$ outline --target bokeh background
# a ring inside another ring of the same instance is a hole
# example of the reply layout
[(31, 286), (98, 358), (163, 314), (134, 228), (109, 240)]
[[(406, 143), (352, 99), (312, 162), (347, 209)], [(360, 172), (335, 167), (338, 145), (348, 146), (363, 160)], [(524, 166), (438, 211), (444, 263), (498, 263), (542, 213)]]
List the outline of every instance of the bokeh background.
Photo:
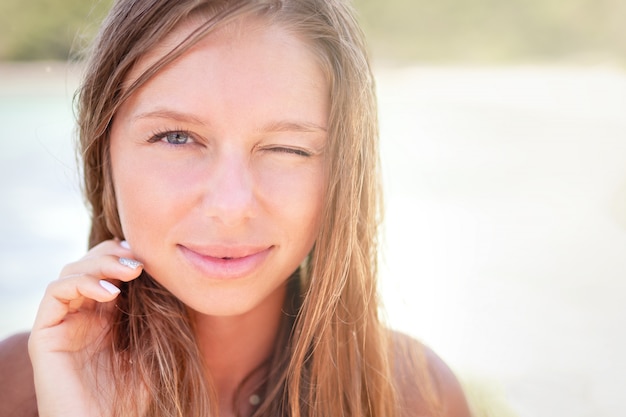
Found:
[[(478, 416), (555, 417), (622, 417), (622, 393), (626, 387), (626, 279), (626, 2), (622, 0), (357, 0), (355, 4), (370, 42), (378, 85), (387, 220), (383, 236), (381, 287), (390, 324), (427, 342), (448, 362), (465, 384)], [(0, 338), (29, 328), (47, 282), (54, 279), (62, 266), (85, 252), (88, 219), (82, 201), (74, 154), (72, 99), (81, 71), (81, 56), (111, 1), (61, 0), (1, 0), (0, 17)]]

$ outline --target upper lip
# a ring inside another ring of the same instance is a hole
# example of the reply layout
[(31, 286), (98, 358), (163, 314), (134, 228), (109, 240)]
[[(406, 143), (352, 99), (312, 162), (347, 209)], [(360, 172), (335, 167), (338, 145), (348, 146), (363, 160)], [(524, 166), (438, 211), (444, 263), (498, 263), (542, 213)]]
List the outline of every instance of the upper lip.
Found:
[(226, 259), (234, 259), (247, 257), (264, 251), (270, 248), (272, 245), (205, 245), (185, 244), (181, 244), (181, 246), (198, 254), (207, 257)]

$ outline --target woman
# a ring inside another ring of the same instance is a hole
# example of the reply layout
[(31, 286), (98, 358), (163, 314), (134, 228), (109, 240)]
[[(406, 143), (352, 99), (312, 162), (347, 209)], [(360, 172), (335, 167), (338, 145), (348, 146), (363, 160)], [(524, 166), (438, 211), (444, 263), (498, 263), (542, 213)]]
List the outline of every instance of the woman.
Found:
[[(90, 249), (85, 258), (67, 265), (45, 293), (28, 344), (40, 416), (374, 416), (469, 415), (463, 395), (454, 376), (436, 356), (414, 341), (389, 331), (380, 321), (376, 289), (376, 240), (379, 217), (376, 112), (373, 82), (362, 38), (349, 7), (341, 0), (217, 1), (120, 0), (114, 5), (95, 43), (78, 100), (78, 126), (86, 194), (92, 210)], [(19, 358), (20, 337), (5, 342), (3, 367), (11, 374), (28, 375), (24, 367), (9, 369)]]

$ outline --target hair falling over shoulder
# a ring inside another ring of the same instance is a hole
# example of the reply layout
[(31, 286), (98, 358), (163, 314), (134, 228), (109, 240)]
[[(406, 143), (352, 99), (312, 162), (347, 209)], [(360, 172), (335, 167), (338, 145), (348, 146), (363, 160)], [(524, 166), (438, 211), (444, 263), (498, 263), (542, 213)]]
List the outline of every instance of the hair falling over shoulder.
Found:
[[(375, 89), (363, 37), (349, 4), (342, 0), (135, 0), (118, 0), (108, 15), (93, 46), (77, 101), (80, 156), (83, 162), (84, 190), (93, 215), (89, 246), (111, 238), (124, 238), (117, 210), (109, 159), (108, 130), (118, 108), (140, 85), (216, 27), (246, 16), (263, 19), (269, 24), (282, 25), (305, 41), (313, 49), (329, 79), (331, 104), (328, 134), (330, 156), (326, 202), (320, 233), (306, 263), (291, 277), (282, 326), (270, 364), (263, 400), (254, 415), (302, 417), (353, 416), (384, 417), (399, 416), (392, 344), (389, 330), (380, 322), (377, 289), (377, 237), (381, 214), (378, 153), (378, 133)], [(111, 364), (117, 384), (115, 416), (217, 416), (214, 392), (195, 341), (193, 326), (185, 306), (144, 272), (144, 276), (126, 285), (118, 302), (118, 317), (111, 330)], [(193, 18), (203, 22), (196, 31), (129, 86), (124, 82), (135, 64), (181, 22)]]

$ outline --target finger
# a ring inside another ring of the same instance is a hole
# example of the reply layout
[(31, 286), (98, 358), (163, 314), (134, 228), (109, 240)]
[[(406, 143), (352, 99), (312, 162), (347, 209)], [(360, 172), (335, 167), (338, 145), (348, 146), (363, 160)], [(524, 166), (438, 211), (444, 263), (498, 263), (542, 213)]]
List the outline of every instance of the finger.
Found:
[(104, 303), (111, 301), (116, 298), (120, 291), (111, 284), (96, 277), (85, 275), (81, 275), (66, 279), (54, 281), (47, 288), (38, 311), (33, 328), (34, 331), (54, 326), (62, 323), (66, 316), (71, 312), (72, 304), (80, 303), (85, 299), (93, 300), (97, 302)]
[(139, 276), (143, 267), (141, 263), (131, 258), (121, 257), (114, 255), (102, 255), (83, 259), (66, 265), (61, 272), (60, 277), (61, 280), (83, 275), (88, 275), (104, 279), (112, 279), (127, 282)]
[[(79, 310), (88, 299), (91, 306), (98, 302), (108, 302), (115, 298), (119, 292), (110, 281), (129, 281), (139, 276), (143, 267), (141, 263), (131, 258), (117, 256), (132, 253), (116, 241), (111, 240), (99, 244), (89, 252), (90, 256), (86, 257), (63, 268), (59, 281), (50, 284), (42, 301), (37, 315), (36, 324), (38, 328), (60, 324), (67, 315)], [(100, 256), (99, 253), (108, 253)], [(116, 256), (109, 253), (115, 252)]]
[(120, 257), (124, 257), (133, 258), (134, 256), (132, 251), (130, 247), (126, 241), (121, 241), (118, 239), (111, 239), (102, 242), (90, 249), (84, 257), (83, 259), (87, 259), (103, 255), (114, 255)]

